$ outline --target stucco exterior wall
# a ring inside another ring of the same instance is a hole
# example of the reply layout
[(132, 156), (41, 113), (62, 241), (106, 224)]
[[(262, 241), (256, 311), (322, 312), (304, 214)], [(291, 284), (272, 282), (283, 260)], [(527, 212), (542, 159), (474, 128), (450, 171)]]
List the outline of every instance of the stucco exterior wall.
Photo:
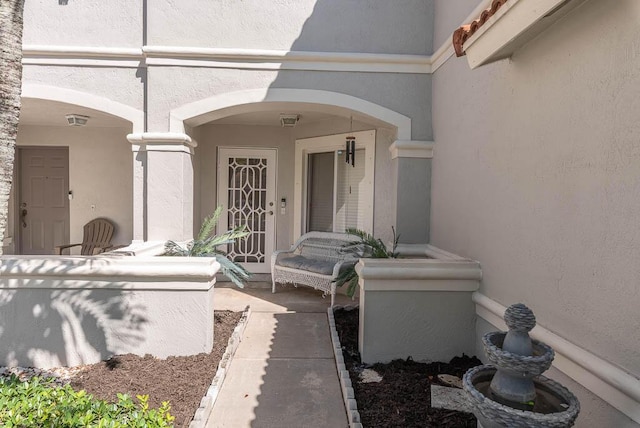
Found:
[(130, 130), (122, 128), (79, 128), (32, 126), (19, 127), (17, 146), (60, 146), (69, 147), (69, 188), (73, 193), (73, 198), (70, 202), (70, 243), (82, 242), (84, 224), (97, 217), (106, 217), (116, 224), (116, 230), (112, 242), (116, 245), (124, 245), (130, 243), (132, 239), (133, 212), (132, 205), (133, 192), (132, 175), (132, 157), (131, 146), (125, 137)]
[[(74, 90), (94, 95), (127, 105), (139, 110), (144, 110), (144, 89), (143, 80), (145, 76), (145, 70), (140, 68), (92, 67), (24, 65), (23, 70), (23, 83), (45, 85)], [(25, 24), (26, 28), (30, 24)]]
[(259, 0), (238, 1), (224, 0), (213, 3), (206, 0), (186, 0), (181, 2), (160, 1), (149, 4), (149, 44), (237, 48), (294, 50), (307, 51), (326, 51), (424, 54), (429, 52), (431, 45), (431, 32), (423, 30), (432, 23), (432, 0), (404, 0), (393, 2), (382, 0), (358, 0), (346, 1), (324, 0), (281, 0), (270, 2)]
[(433, 50), (436, 50), (444, 43), (451, 40), (453, 32), (461, 25), (467, 22), (463, 22), (480, 2), (479, 0), (434, 0), (434, 16), (438, 16), (433, 22), (434, 35), (433, 36)]
[(423, 30), (431, 26), (433, 19), (433, 0), (404, 0), (393, 2), (381, 0), (354, 0), (346, 2), (331, 0), (280, 0), (272, 2), (257, 0), (240, 1), (226, 0), (212, 2), (205, 0), (187, 0), (179, 2), (164, 0), (151, 2), (118, 0), (105, 1), (87, 0), (60, 5), (57, 1), (37, 0), (26, 2), (24, 43), (31, 45), (138, 47), (143, 44), (153, 45), (310, 51), (426, 54), (430, 52), (432, 32)]
[[(640, 334), (637, 324), (640, 301), (639, 285), (640, 233), (636, 223), (640, 215), (640, 175), (638, 171), (640, 123), (636, 118), (640, 107), (640, 45), (634, 27), (640, 14), (640, 4), (632, 0), (611, 3), (591, 1), (583, 4), (507, 60), (470, 71), (465, 58), (451, 59), (434, 74), (433, 87), (434, 136), (436, 143), (432, 180), (431, 243), (447, 250), (480, 261), (484, 274), (480, 292), (505, 305), (523, 301), (535, 311), (539, 323), (562, 337), (638, 377), (640, 373)], [(468, 2), (437, 2), (436, 21), (453, 13)]]
[(148, 121), (149, 131), (163, 132), (168, 130), (170, 111), (187, 104), (217, 95), (250, 89), (273, 88), (319, 89), (351, 95), (377, 104), (414, 119), (412, 123), (412, 138), (418, 140), (432, 140), (430, 103), (426, 101), (431, 98), (431, 76), (424, 74), (387, 74), (342, 72), (338, 74), (334, 72), (294, 71), (287, 70), (275, 71), (166, 67), (150, 67), (148, 71), (149, 92), (148, 109)]
[(31, 0), (25, 3), (24, 19), (27, 24), (24, 28), (23, 43), (33, 45), (99, 46), (124, 47), (133, 47), (142, 45), (143, 25), (142, 13), (143, 9), (143, 1), (119, 0), (99, 1), (101, 0), (69, 1), (67, 5), (60, 5), (58, 1), (38, 0)]

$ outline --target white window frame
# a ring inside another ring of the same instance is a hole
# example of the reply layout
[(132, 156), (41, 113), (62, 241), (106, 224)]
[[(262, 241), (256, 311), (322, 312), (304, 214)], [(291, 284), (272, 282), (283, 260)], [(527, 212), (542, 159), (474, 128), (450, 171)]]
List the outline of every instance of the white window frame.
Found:
[[(294, 220), (294, 226), (293, 237), (295, 242), (306, 230), (307, 225), (308, 174), (310, 154), (344, 150), (347, 136), (351, 135), (356, 138), (356, 149), (365, 149), (365, 159), (356, 159), (356, 162), (366, 162), (365, 171), (365, 179), (369, 190), (365, 196), (365, 202), (368, 214), (365, 220), (365, 231), (373, 233), (375, 158), (375, 130), (369, 130), (302, 139), (296, 140), (295, 145)], [(334, 175), (337, 169), (334, 168)]]

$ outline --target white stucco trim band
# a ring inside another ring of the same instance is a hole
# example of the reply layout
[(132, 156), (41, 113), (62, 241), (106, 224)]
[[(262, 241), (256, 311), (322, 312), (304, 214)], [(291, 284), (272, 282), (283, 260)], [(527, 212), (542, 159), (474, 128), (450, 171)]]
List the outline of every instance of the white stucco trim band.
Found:
[(391, 159), (402, 158), (433, 158), (433, 154), (434, 142), (428, 141), (406, 140), (396, 140), (389, 148), (391, 155)]
[(139, 133), (126, 135), (128, 140), (132, 145), (132, 151), (136, 152), (147, 151), (178, 152), (183, 152), (193, 155), (195, 146), (196, 148), (198, 143), (185, 133), (168, 133), (148, 132), (146, 133)]
[[(555, 350), (556, 354), (553, 366), (557, 368), (636, 422), (640, 423), (640, 379), (609, 362), (572, 343), (538, 324), (531, 332), (532, 337), (549, 345)], [(498, 328), (507, 330), (503, 318), (506, 307), (479, 292), (474, 292), (472, 297), (475, 304), (477, 315)]]
[(254, 69), (326, 71), (431, 74), (431, 57), (427, 55), (361, 53), (337, 52), (316, 52), (277, 50), (228, 48), (208, 48), (173, 46), (144, 46), (138, 48), (67, 46), (23, 45), (23, 64), (28, 65), (92, 66), (105, 67), (124, 67), (133, 68), (150, 66), (167, 66)]
[(100, 47), (64, 46), (32, 45), (23, 45), (23, 58), (22, 63), (25, 65), (53, 65), (119, 67), (134, 68), (140, 67), (144, 61), (142, 49), (136, 48)]
[(255, 49), (207, 48), (190, 47), (144, 46), (143, 50), (148, 65), (203, 67), (298, 70), (333, 71), (405, 73), (427, 74), (431, 72), (430, 56), (423, 55), (387, 54), (295, 51)]
[[(25, 288), (60, 288), (60, 280), (65, 284), (65, 288), (91, 288), (91, 281), (110, 281), (113, 285), (101, 284), (94, 288), (137, 289), (158, 288), (154, 281), (148, 284), (144, 281), (145, 277), (165, 281), (194, 283), (188, 286), (180, 285), (179, 290), (205, 290), (210, 288), (220, 267), (219, 263), (213, 258), (159, 257), (135, 257), (102, 255), (90, 257), (86, 256), (64, 257), (40, 256), (3, 256), (0, 260), (0, 277), (4, 278), (0, 283), (0, 289), (12, 289), (19, 285)], [(133, 279), (133, 281), (120, 285), (125, 279)]]

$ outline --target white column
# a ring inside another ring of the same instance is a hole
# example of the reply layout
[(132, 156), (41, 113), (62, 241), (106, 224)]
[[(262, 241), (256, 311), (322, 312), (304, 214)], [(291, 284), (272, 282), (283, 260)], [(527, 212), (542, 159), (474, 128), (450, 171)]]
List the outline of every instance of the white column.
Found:
[(139, 133), (126, 136), (132, 144), (134, 155), (134, 239), (151, 241), (158, 240), (170, 240), (183, 241), (193, 238), (193, 222), (194, 176), (192, 159), (197, 143), (186, 134), (178, 133)]
[(389, 148), (393, 165), (394, 175), (396, 232), (401, 243), (416, 244), (425, 244), (429, 242), (430, 203), (431, 179), (431, 160), (433, 156), (434, 143), (429, 141), (397, 140)]

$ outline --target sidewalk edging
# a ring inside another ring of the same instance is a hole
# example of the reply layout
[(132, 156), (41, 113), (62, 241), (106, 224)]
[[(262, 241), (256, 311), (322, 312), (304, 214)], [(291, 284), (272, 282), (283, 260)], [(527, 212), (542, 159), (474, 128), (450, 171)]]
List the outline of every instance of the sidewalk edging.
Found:
[(329, 325), (337, 372), (341, 387), (342, 394), (350, 428), (363, 428), (361, 421), (353, 388), (349, 373), (345, 365), (341, 346), (335, 323), (334, 310), (341, 309), (352, 310), (360, 306), (356, 304), (354, 305), (337, 305), (328, 308), (327, 312)]
[(227, 347), (218, 365), (218, 368), (212, 382), (207, 391), (194, 415), (193, 419), (189, 425), (189, 428), (205, 428), (207, 422), (212, 412), (214, 404), (218, 396), (218, 394), (223, 384), (235, 353), (241, 341), (251, 313), (251, 309), (248, 305), (244, 311), (228, 342)]

